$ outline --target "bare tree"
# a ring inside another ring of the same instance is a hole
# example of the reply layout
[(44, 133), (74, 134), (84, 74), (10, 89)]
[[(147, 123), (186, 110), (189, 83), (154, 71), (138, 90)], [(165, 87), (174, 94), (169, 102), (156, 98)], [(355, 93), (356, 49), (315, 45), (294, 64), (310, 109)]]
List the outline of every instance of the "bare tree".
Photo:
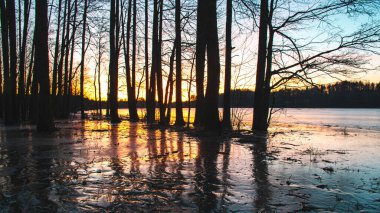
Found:
[(49, 69), (48, 46), (48, 33), (47, 0), (38, 0), (36, 2), (35, 17), (36, 21), (35, 30), (35, 49), (36, 53), (35, 62), (35, 69), (38, 73), (38, 79), (40, 90), (39, 95), (38, 118), (37, 127), (38, 131), (50, 131), (54, 129), (54, 125), (53, 118), (50, 105), (50, 90)]

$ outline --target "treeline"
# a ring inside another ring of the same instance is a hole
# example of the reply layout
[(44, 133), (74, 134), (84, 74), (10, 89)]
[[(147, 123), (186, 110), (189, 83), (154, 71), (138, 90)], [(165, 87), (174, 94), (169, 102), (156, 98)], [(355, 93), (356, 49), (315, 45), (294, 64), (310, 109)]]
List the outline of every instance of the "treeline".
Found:
[[(356, 82), (345, 81), (332, 84), (323, 85), (301, 89), (282, 89), (276, 92), (272, 93), (272, 96), (270, 100), (270, 106), (281, 108), (357, 108), (380, 108), (380, 83), (360, 82), (362, 81)], [(248, 108), (254, 106), (254, 92), (249, 90), (235, 90), (231, 92), (232, 103), (232, 107), (241, 107)]]

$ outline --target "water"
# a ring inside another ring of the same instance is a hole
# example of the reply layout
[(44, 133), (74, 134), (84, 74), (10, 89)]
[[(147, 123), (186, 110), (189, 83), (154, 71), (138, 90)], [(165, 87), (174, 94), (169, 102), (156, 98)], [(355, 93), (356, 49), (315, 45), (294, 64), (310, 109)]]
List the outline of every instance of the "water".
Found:
[[(357, 211), (380, 212), (380, 157), (377, 153), (380, 149), (380, 131), (372, 124), (365, 127), (352, 121), (359, 120), (357, 114), (362, 113), (370, 117), (379, 110), (369, 110), (365, 112), (351, 110), (335, 117), (333, 124), (322, 118), (328, 111), (306, 109), (298, 110), (287, 110), (288, 122), (281, 122), (281, 116), (272, 126), (268, 137), (256, 136), (227, 137), (188, 133), (171, 129), (162, 129), (149, 126), (143, 123), (130, 123), (125, 121), (118, 125), (111, 125), (104, 121), (80, 120), (60, 121), (56, 124), (61, 130), (48, 134), (37, 133), (31, 126), (0, 128), (0, 210), (6, 212), (140, 212), (158, 211), (187, 212), (276, 211), (280, 212), (299, 211), (333, 211), (340, 212)], [(314, 116), (320, 120), (308, 121), (308, 116)], [(345, 122), (337, 117), (351, 117)], [(249, 116), (243, 116), (245, 122), (249, 123)]]

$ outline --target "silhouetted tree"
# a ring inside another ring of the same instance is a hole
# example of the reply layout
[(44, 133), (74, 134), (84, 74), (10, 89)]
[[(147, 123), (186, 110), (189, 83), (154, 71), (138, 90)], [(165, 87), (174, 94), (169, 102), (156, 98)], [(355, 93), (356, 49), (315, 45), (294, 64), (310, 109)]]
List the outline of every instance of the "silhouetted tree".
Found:
[(9, 59), (10, 63), (9, 76), (9, 97), (8, 101), (10, 101), (10, 105), (13, 109), (12, 111), (11, 109), (12, 115), (12, 119), (10, 120), (10, 124), (14, 124), (18, 122), (19, 118), (18, 104), (16, 99), (17, 83), (17, 59), (16, 32), (15, 1), (13, 0), (7, 0), (7, 6), (6, 4), (7, 10), (8, 19), (9, 41), (9, 47), (10, 55)]
[(80, 94), (81, 100), (80, 99), (81, 118), (83, 119), (85, 118), (84, 107), (84, 69), (85, 51), (85, 45), (87, 18), (88, 0), (84, 0), (84, 7), (83, 18), (82, 40), (81, 58), (80, 77)]
[(111, 123), (118, 123), (121, 121), (118, 114), (118, 59), (119, 55), (118, 48), (118, 38), (117, 40), (118, 34), (118, 20), (119, 16), (118, 12), (119, 0), (111, 0), (110, 19), (110, 50), (109, 73), (110, 78), (109, 83), (110, 87), (109, 100)]
[(5, 2), (4, 0), (0, 0), (1, 18), (2, 49), (2, 53), (3, 61), (2, 59), (3, 71), (3, 75), (4, 85), (3, 89), (4, 101), (4, 115), (4, 124), (7, 125), (11, 125), (13, 122), (13, 108), (11, 104), (10, 97), (10, 87), (9, 66), (9, 40), (8, 23), (8, 19), (6, 11), (7, 11), (6, 7)]
[(216, 0), (212, 0), (207, 2), (206, 7), (207, 14), (206, 18), (207, 28), (206, 34), (207, 42), (207, 84), (205, 97), (204, 102), (204, 109), (203, 113), (204, 121), (204, 125), (206, 130), (218, 130), (220, 127), (218, 105), (218, 100), (220, 77), (220, 67), (219, 48), (218, 41), (217, 18), (216, 10), (217, 10)]
[(228, 129), (232, 129), (231, 118), (231, 63), (232, 41), (231, 35), (232, 21), (232, 0), (227, 0), (226, 3), (226, 37), (225, 58), (225, 78), (224, 91), (223, 118), (223, 128)]
[(182, 69), (181, 62), (182, 64), (181, 55), (181, 6), (181, 2), (180, 0), (176, 0), (175, 5), (175, 27), (176, 37), (175, 41), (176, 57), (176, 118), (175, 125), (180, 126), (184, 125), (183, 113), (182, 104)]
[(51, 112), (50, 99), (50, 92), (49, 69), (49, 60), (48, 56), (49, 52), (48, 47), (48, 19), (47, 15), (48, 9), (47, 10), (48, 5), (47, 0), (36, 0), (35, 15), (35, 23), (39, 23), (35, 25), (35, 49), (36, 53), (35, 60), (35, 69), (38, 73), (39, 91), (39, 95), (38, 118), (37, 127), (38, 131), (51, 131), (54, 127), (53, 117)]

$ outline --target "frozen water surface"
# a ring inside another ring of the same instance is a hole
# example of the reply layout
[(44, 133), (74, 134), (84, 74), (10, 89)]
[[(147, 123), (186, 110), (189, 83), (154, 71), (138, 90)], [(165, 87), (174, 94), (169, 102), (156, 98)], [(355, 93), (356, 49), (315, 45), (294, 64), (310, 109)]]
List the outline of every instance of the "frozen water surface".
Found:
[[(118, 125), (111, 125), (105, 121), (80, 120), (60, 121), (56, 124), (60, 130), (49, 134), (37, 133), (31, 126), (15, 127), (0, 127), (0, 212), (147, 212), (152, 211), (191, 212), (276, 211), (280, 212), (299, 211), (323, 212), (327, 211), (344, 212), (357, 211), (380, 212), (380, 131), (372, 125), (367, 126), (351, 121), (342, 122), (335, 118), (336, 124), (322, 119), (326, 111), (311, 111), (307, 109), (304, 115), (287, 112), (288, 120), (279, 118), (270, 130), (267, 136), (250, 134), (214, 136), (208, 134), (192, 133), (171, 129), (161, 129), (141, 123), (132, 123), (125, 121)], [(311, 114), (325, 123), (314, 120), (306, 122)], [(379, 111), (374, 110), (372, 118), (376, 121)], [(363, 112), (350, 110), (351, 117)], [(298, 118), (297, 122), (290, 122), (290, 116)], [(301, 117), (307, 117), (304, 123)], [(346, 123), (351, 125), (340, 125)]]

